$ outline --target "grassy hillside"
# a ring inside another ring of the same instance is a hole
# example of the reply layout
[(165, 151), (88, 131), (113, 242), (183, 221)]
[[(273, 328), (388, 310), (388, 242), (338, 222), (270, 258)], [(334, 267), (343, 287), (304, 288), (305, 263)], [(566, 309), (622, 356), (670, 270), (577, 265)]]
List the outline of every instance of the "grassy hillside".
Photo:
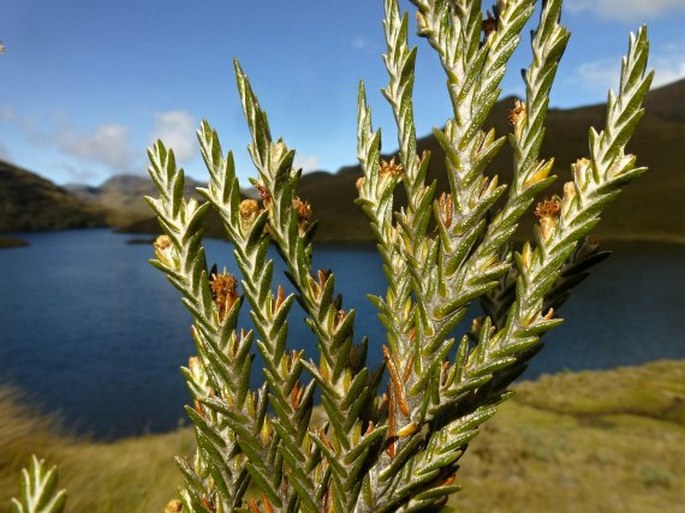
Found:
[[(586, 513), (685, 513), (685, 361), (661, 361), (638, 367), (550, 376), (517, 385), (515, 398), (504, 404), (496, 418), (488, 423), (462, 459), (463, 467), (457, 475), (464, 489), (450, 500), (450, 506), (459, 512), (487, 511), (493, 513)], [(0, 389), (0, 413), (5, 420), (0, 424), (0, 513), (8, 513), (8, 498), (17, 491), (18, 470), (34, 452), (60, 465), (62, 484), (70, 489), (68, 511), (96, 513), (112, 512), (147, 513), (161, 511), (181, 480), (171, 461), (172, 454), (190, 454), (193, 435), (187, 430), (108, 443), (95, 443), (60, 434), (56, 422), (34, 414), (12, 389)]]
[(515, 396), (487, 426), (464, 457), (461, 475), (463, 490), (450, 501), (458, 512), (486, 511), (493, 513), (595, 513), (685, 513), (685, 361), (673, 362), (662, 361), (638, 367), (601, 372), (586, 372), (543, 377), (535, 382), (525, 382), (519, 385)]
[[(638, 156), (638, 164), (650, 167), (650, 172), (625, 190), (618, 199), (607, 211), (597, 230), (599, 236), (612, 239), (669, 240), (685, 241), (685, 204), (682, 200), (685, 192), (685, 79), (650, 92), (645, 115), (628, 149)], [(355, 182), (362, 173), (358, 167), (342, 168), (336, 175), (319, 173), (303, 176), (300, 189), (301, 196), (312, 202), (315, 214), (321, 219), (322, 232), (330, 231), (346, 239), (353, 233), (370, 236), (366, 219), (352, 202), (356, 196)], [(541, 152), (542, 157), (555, 157), (554, 173), (559, 177), (548, 194), (559, 193), (564, 182), (571, 180), (570, 165), (580, 157), (587, 156), (587, 136), (590, 125), (600, 130), (604, 124), (605, 104), (566, 110), (551, 109), (547, 119), (547, 132)], [(429, 179), (438, 181), (438, 191), (448, 191), (443, 153), (433, 135), (418, 139), (419, 150), (430, 150), (432, 157)], [(507, 116), (514, 103), (514, 98), (505, 98), (496, 104), (486, 124), (495, 128), (497, 135), (509, 133)], [(502, 182), (511, 183), (511, 149), (506, 145), (490, 167), (490, 173), (499, 175)], [(528, 238), (533, 219), (530, 215), (523, 224), (521, 233)]]
[(104, 217), (99, 210), (80, 201), (62, 188), (31, 172), (20, 168), (6, 162), (0, 161), (0, 233), (7, 232), (96, 227), (104, 225)]

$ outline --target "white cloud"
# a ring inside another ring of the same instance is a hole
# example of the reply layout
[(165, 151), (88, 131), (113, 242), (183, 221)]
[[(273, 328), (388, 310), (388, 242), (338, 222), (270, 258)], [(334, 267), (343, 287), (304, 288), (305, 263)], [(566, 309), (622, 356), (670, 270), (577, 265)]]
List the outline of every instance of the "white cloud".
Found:
[(577, 14), (586, 13), (591, 13), (597, 15), (606, 20), (635, 23), (658, 17), (669, 13), (681, 11), (685, 12), (685, 1), (681, 0), (566, 0), (565, 5), (569, 12)]
[(591, 91), (598, 91), (604, 93), (611, 89), (616, 91), (619, 84), (620, 76), (620, 62), (615, 59), (607, 59), (603, 60), (598, 60), (584, 63), (578, 66), (575, 73), (576, 79), (584, 89)]
[(184, 110), (175, 110), (154, 114), (154, 127), (152, 135), (152, 140), (161, 139), (165, 145), (173, 150), (178, 161), (187, 161), (193, 158), (197, 152), (197, 145), (195, 131), (197, 123), (194, 117), (188, 112)]
[(319, 160), (317, 156), (313, 155), (296, 155), (293, 164), (293, 168), (296, 169), (302, 168), (303, 173), (319, 170)]
[(60, 130), (56, 136), (56, 141), (60, 150), (69, 155), (81, 158), (94, 163), (103, 164), (117, 172), (128, 172), (134, 160), (128, 128), (118, 124), (103, 124), (97, 126), (92, 134), (88, 136), (83, 136), (67, 130)]
[[(620, 59), (605, 59), (587, 62), (580, 65), (576, 68), (575, 79), (582, 87), (588, 90), (604, 93), (610, 89), (617, 91), (620, 77)], [(654, 69), (656, 73), (651, 88), (659, 87), (681, 79), (685, 78), (685, 40), (679, 42), (675, 42), (664, 47), (666, 51), (652, 55), (649, 62), (648, 69)]]
[[(59, 112), (52, 121), (34, 116), (25, 116), (15, 111), (12, 107), (0, 106), (0, 121), (11, 123), (29, 141), (36, 151), (42, 152), (49, 148), (56, 148), (62, 155), (59, 162), (54, 164), (56, 168), (60, 168), (75, 180), (91, 178), (98, 168), (102, 171), (113, 173), (136, 173), (140, 167), (140, 163), (144, 154), (143, 149), (137, 150), (132, 142), (128, 127), (114, 123), (104, 123), (85, 133), (75, 124), (65, 112)], [(7, 151), (2, 151), (3, 158), (7, 158)]]
[(64, 161), (56, 165), (65, 172), (67, 176), (66, 183), (73, 183), (77, 184), (88, 183), (93, 183), (96, 179), (100, 178), (100, 174), (91, 167), (78, 167), (68, 162)]
[(378, 50), (384, 48), (384, 46), (381, 46), (378, 40), (359, 34), (361, 35), (357, 35), (350, 40), (350, 43), (354, 49), (366, 53), (377, 53)]
[(685, 45), (684, 43), (679, 51), (671, 52), (653, 57), (650, 63), (655, 70), (654, 82), (652, 87), (657, 87), (663, 85), (685, 78)]

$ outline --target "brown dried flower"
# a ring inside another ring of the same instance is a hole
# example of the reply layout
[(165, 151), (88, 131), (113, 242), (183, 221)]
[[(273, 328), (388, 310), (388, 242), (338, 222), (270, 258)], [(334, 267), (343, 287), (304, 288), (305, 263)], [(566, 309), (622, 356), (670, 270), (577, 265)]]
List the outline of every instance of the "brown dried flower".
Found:
[(438, 208), (445, 226), (447, 228), (451, 227), (453, 216), (453, 202), (451, 194), (443, 192), (440, 196), (438, 200)]
[(305, 391), (305, 387), (301, 387), (298, 379), (295, 384), (291, 392), (289, 397), (291, 406), (294, 410), (298, 410), (301, 404), (302, 399)]
[(398, 178), (402, 176), (403, 172), (403, 168), (401, 163), (396, 163), (394, 157), (389, 161), (382, 160), (380, 164), (380, 172), (381, 176), (389, 176), (394, 178)]
[(296, 212), (298, 218), (298, 222), (306, 222), (311, 219), (312, 211), (311, 205), (309, 202), (301, 200), (299, 197), (295, 196), (293, 200), (292, 205)]
[(543, 239), (548, 239), (553, 230), (557, 226), (561, 209), (561, 199), (556, 194), (550, 198), (548, 198), (537, 204), (534, 213), (539, 220), (540, 228)]
[(497, 20), (489, 9), (487, 12), (487, 17), (483, 19), (482, 28), (486, 41), (490, 34), (494, 33), (497, 29)]
[(258, 192), (263, 203), (265, 208), (268, 208), (270, 204), (271, 198), (271, 194), (269, 190), (263, 185), (259, 183), (255, 186)]
[(527, 109), (526, 104), (518, 99), (516, 99), (514, 103), (514, 108), (510, 112), (508, 119), (509, 123), (515, 128), (521, 125), (527, 116)]
[(535, 216), (539, 219), (546, 217), (553, 217), (558, 218), (559, 214), (561, 210), (561, 199), (555, 195), (550, 198), (548, 198), (537, 204), (535, 211)]
[(213, 299), (218, 310), (220, 321), (223, 321), (230, 310), (238, 298), (238, 294), (236, 293), (237, 281), (235, 277), (224, 270), (221, 274), (212, 274), (210, 281), (210, 286)]

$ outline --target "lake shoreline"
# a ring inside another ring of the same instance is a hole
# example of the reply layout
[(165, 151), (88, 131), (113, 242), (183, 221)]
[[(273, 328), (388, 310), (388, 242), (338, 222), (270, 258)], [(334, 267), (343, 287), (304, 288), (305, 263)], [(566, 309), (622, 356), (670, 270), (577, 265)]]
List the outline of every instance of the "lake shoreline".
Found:
[(22, 239), (0, 235), (0, 249), (10, 249), (24, 247), (30, 246), (28, 242)]
[[(10, 231), (0, 234), (0, 241), (4, 238), (20, 237), (32, 234), (83, 231), (90, 231), (107, 230), (114, 234), (131, 237), (127, 240), (131, 244), (143, 244), (154, 240), (161, 232), (126, 231), (116, 226), (93, 227), (23, 231)], [(662, 234), (658, 235), (648, 234), (633, 235), (629, 233), (604, 235), (600, 233), (597, 237), (601, 244), (614, 242), (639, 244), (644, 243), (657, 243), (679, 245), (685, 245), (685, 235), (669, 234)], [(360, 238), (326, 239), (317, 241), (315, 235), (314, 242), (314, 247), (339, 246), (374, 246), (378, 242), (373, 238), (358, 237)], [(202, 238), (210, 240), (226, 241), (226, 238), (206, 235)], [(517, 245), (525, 243), (525, 239), (514, 239), (513, 242)]]

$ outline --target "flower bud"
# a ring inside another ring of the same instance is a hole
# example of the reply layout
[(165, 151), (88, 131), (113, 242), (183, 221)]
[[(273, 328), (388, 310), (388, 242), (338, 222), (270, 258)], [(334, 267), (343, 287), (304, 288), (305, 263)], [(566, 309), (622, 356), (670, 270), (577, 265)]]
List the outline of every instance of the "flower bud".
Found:
[(198, 356), (190, 356), (188, 363), (188, 368), (192, 377), (194, 382), (199, 386), (203, 388), (208, 389), (208, 378), (206, 374), (205, 370)]
[(177, 499), (175, 499), (168, 502), (165, 508), (164, 513), (179, 513), (183, 510), (183, 505), (181, 501)]
[(570, 210), (571, 206), (576, 198), (577, 194), (577, 190), (574, 182), (570, 181), (564, 184), (563, 189), (563, 195), (561, 209), (562, 213), (566, 213)]
[(575, 163), (571, 165), (572, 172), (574, 179), (575, 183), (579, 186), (581, 190), (585, 190), (587, 184), (590, 177), (592, 163), (589, 159), (585, 158), (579, 158)]
[(249, 228), (254, 222), (259, 213), (260, 208), (258, 202), (253, 199), (246, 199), (240, 202), (239, 208), (239, 212), (240, 216), (241, 224), (244, 228)]
[(288, 152), (288, 149), (286, 145), (283, 141), (279, 139), (279, 140), (271, 144), (271, 153), (272, 161), (276, 167), (280, 167), (281, 162), (282, 160)]
[(520, 101), (521, 100), (516, 99), (514, 103), (514, 108), (510, 112), (508, 119), (509, 123), (513, 126), (514, 130), (515, 136), (520, 139), (522, 129), (527, 117), (527, 107), (525, 103)]
[(160, 262), (167, 267), (175, 270), (177, 266), (177, 253), (169, 236), (165, 235), (161, 235), (154, 241), (154, 247), (155, 255)]

